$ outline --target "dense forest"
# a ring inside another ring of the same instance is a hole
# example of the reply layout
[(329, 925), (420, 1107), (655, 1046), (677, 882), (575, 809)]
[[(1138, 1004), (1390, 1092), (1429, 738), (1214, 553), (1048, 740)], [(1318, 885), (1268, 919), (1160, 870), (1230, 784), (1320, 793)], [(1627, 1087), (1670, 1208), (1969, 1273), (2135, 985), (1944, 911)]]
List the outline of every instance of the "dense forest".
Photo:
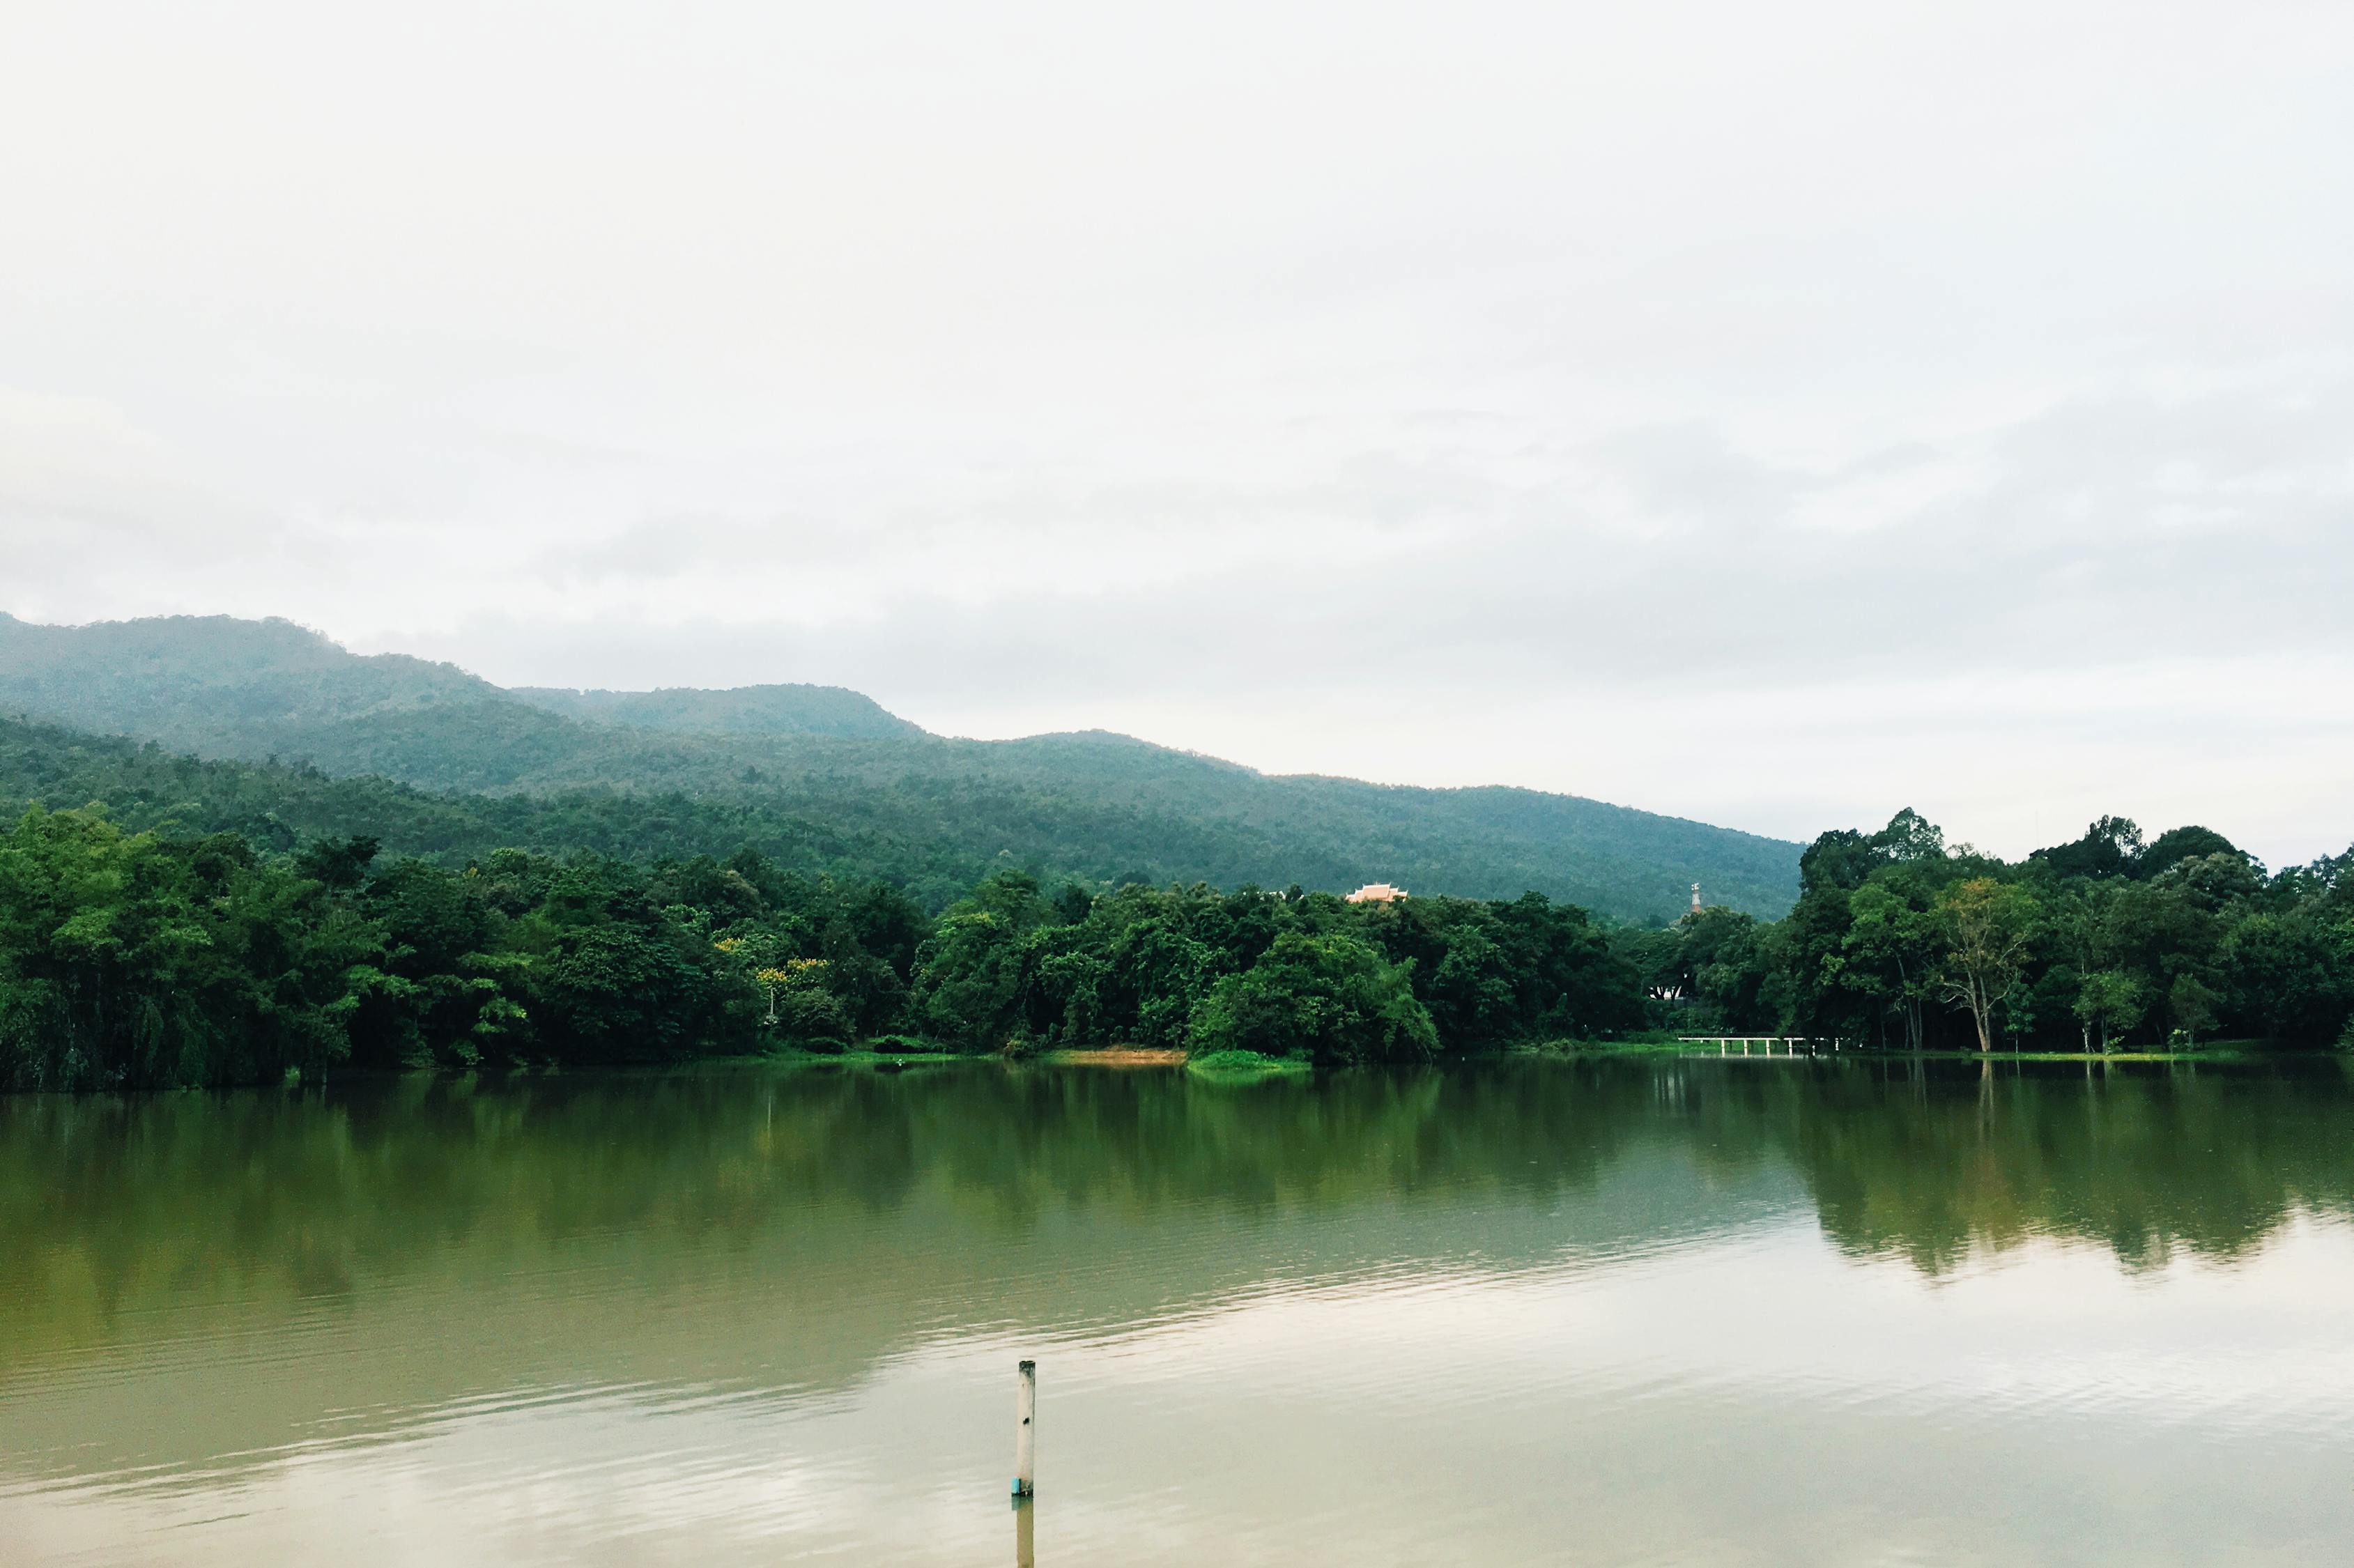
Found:
[(1072, 884), (1048, 896), (1026, 871), (999, 871), (934, 920), (894, 887), (786, 873), (755, 851), (640, 866), (605, 857), (498, 850), (460, 870), (385, 856), (369, 839), (323, 839), (273, 855), (232, 832), (187, 837), (128, 832), (98, 811), (30, 809), (0, 842), (0, 1084), (22, 1089), (261, 1082), (336, 1067), (496, 1066), (655, 1061), (784, 1048), (833, 1053), (878, 1035), (974, 1053), (1119, 1042), (1298, 1055), (1326, 1063), (1424, 1060), (1524, 1038), (1622, 1032), (1643, 1023), (1640, 988), (1628, 962), (1581, 911), (1531, 895), (1507, 904), (1435, 898), (1361, 906), (1326, 894), (1127, 886), (1101, 895)]
[[(177, 618), (66, 628), (0, 618), (0, 714), (47, 722), (5, 742), (18, 762), (0, 777), (0, 799), (76, 806), (127, 788), (182, 822), (267, 832), (267, 824), (225, 822), (212, 808), (225, 794), (322, 796), (321, 779), (362, 785), (334, 797), (338, 810), (307, 831), (362, 834), (454, 866), (498, 843), (650, 859), (756, 847), (783, 865), (882, 876), (936, 911), (1002, 863), (1036, 867), (1051, 882), (1300, 885), (1338, 891), (1382, 878), (1421, 891), (1493, 899), (1532, 888), (1617, 920), (1673, 919), (1695, 880), (1727, 906), (1777, 916), (1797, 895), (1799, 845), (1575, 797), (1509, 788), (1415, 789), (1320, 777), (1282, 777), (1101, 731), (983, 742), (932, 736), (853, 691), (800, 684), (630, 693), (502, 689), (452, 666), (397, 655), (359, 656), (286, 622)], [(102, 736), (157, 742), (163, 764), (177, 754), (265, 767), (275, 761), (302, 779), (234, 778), (157, 765), (76, 795), (76, 769), (128, 773), (137, 761), (102, 753)]]
[(1044, 885), (1028, 869), (997, 869), (935, 917), (890, 882), (789, 870), (756, 849), (638, 863), (604, 854), (497, 848), (453, 867), (387, 853), (369, 837), (323, 836), (281, 848), (234, 832), (132, 832), (99, 809), (54, 810), (33, 804), (0, 842), (0, 1086), (21, 1088), (129, 1087), (268, 1081), (335, 1068), (497, 1067), (653, 1061), (789, 1049), (835, 1054), (867, 1041), (984, 1054), (1119, 1043), (1299, 1057), (1324, 1065), (1437, 1061), (1523, 1043), (1609, 1039), (1656, 1032), (1791, 1033), (1886, 1048), (2066, 1049), (2197, 1044), (2226, 1034), (2294, 1047), (2342, 1044), (2354, 1001), (2354, 853), (2273, 875), (2211, 830), (2179, 827), (2147, 843), (2132, 823), (2105, 817), (2079, 840), (2010, 863), (1959, 848), (1910, 810), (1877, 832), (1829, 832), (1806, 852), (1798, 906), (1778, 923), (1711, 907), (1663, 929), (1608, 928), (1534, 892), (1507, 902), (1426, 897), (1360, 905), (1299, 888)]
[(1907, 810), (1876, 832), (1825, 832), (1802, 856), (1802, 895), (1788, 916), (1770, 924), (1728, 909), (1709, 909), (1630, 943), (1656, 995), (1670, 999), (1686, 1028), (1836, 1037), (1876, 1046), (2046, 1050), (2190, 1047), (2221, 1035), (2303, 1047), (2347, 1044), (2354, 1001), (2354, 851), (2273, 874), (2213, 830), (2180, 826), (2148, 841), (2132, 821), (2104, 816), (2077, 839), (2012, 863), (1946, 843), (1940, 829)]

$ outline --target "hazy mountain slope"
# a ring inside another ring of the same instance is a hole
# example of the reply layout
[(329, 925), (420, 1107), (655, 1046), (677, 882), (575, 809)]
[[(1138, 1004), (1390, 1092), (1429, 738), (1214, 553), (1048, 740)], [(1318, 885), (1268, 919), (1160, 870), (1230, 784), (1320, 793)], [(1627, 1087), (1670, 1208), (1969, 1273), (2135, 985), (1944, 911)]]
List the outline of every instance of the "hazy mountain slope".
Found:
[(1773, 916), (1795, 897), (1798, 845), (1581, 799), (1512, 789), (1424, 789), (1318, 777), (1280, 777), (1099, 731), (989, 743), (932, 736), (913, 726), (885, 736), (760, 731), (790, 720), (904, 724), (852, 693), (811, 703), (798, 694), (828, 688), (755, 687), (745, 693), (563, 694), (637, 719), (598, 723), (548, 711), (448, 666), (389, 655), (363, 660), (284, 622), (175, 620), (69, 630), (0, 621), (0, 710), (146, 738), (214, 758), (278, 758), (343, 778), (371, 774), (447, 793), (535, 795), (536, 801), (449, 800), (437, 809), (542, 847), (599, 847), (618, 853), (725, 853), (754, 841), (788, 863), (867, 872), (925, 886), (1006, 861), (1097, 882), (1131, 878), (1340, 888), (1382, 878), (1421, 891), (1510, 897), (1531, 888), (1625, 919), (1673, 917), (1698, 880), (1713, 901)]
[(1045, 878), (1139, 879), (1158, 884), (1203, 874), (1188, 868), (1280, 852), (1201, 823), (1120, 810), (1044, 801), (986, 784), (961, 790), (957, 810), (944, 816), (926, 789), (748, 789), (719, 796), (599, 789), (476, 795), (429, 791), (379, 777), (337, 778), (309, 767), (196, 758), (146, 743), (21, 720), (0, 719), (0, 815), (11, 820), (29, 803), (62, 810), (99, 802), (128, 828), (239, 832), (264, 849), (283, 851), (317, 837), (355, 834), (377, 838), (387, 852), (460, 863), (505, 845), (554, 852), (588, 850), (642, 862), (755, 848), (790, 871), (890, 881), (936, 910), (1007, 863), (1036, 868)]
[(761, 685), (725, 690), (667, 688), (641, 692), (522, 687), (508, 689), (513, 698), (562, 716), (630, 727), (711, 735), (806, 735), (871, 738), (913, 737), (928, 732), (889, 712), (865, 695), (844, 688), (794, 683)]
[(242, 755), (267, 748), (291, 726), (335, 722), (451, 703), (463, 704), (501, 698), (501, 689), (451, 665), (399, 655), (356, 656), (316, 632), (281, 620), (255, 621), (225, 617), (175, 617), (69, 627), (33, 624), (0, 612), (0, 711), (51, 715), (85, 729), (136, 735), (203, 754)]

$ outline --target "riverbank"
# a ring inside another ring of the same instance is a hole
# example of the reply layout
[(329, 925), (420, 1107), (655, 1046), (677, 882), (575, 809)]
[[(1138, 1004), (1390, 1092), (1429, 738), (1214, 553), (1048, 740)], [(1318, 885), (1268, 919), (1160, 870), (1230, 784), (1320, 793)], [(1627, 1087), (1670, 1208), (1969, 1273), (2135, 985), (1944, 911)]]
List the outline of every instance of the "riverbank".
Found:
[[(2073, 1064), (2193, 1064), (2240, 1065), (2288, 1058), (2317, 1059), (2341, 1053), (2285, 1050), (2249, 1041), (2232, 1041), (2180, 1051), (2045, 1052), (1940, 1050), (1908, 1051), (1865, 1047), (1830, 1049), (1769, 1049), (1761, 1042), (1749, 1050), (1695, 1040), (1643, 1038), (1624, 1040), (1565, 1040), (1523, 1043), (1496, 1050), (1447, 1055), (1441, 1063), (1616, 1058), (1922, 1061)], [(1197, 1054), (1176, 1048), (1115, 1045), (1051, 1051), (1025, 1060), (1038, 1065), (1150, 1069), (1181, 1068), (1199, 1076), (1232, 1081), (1311, 1074), (1316, 1066), (1302, 1056), (1277, 1057), (1245, 1050)], [(838, 1053), (786, 1051), (748, 1059), (799, 1066), (832, 1065), (887, 1070), (1003, 1058), (938, 1050), (884, 1050), (864, 1047)]]
[(894, 1070), (915, 1066), (939, 1065), (975, 1058), (943, 1050), (896, 1051), (863, 1048), (833, 1053), (786, 1050), (757, 1056), (726, 1059), (796, 1066), (839, 1066)]
[[(1197, 1054), (1180, 1048), (1126, 1045), (1055, 1050), (1035, 1056), (1011, 1058), (1013, 1063), (1056, 1067), (1096, 1067), (1119, 1070), (1182, 1069), (1196, 1076), (1225, 1082), (1255, 1081), (1269, 1077), (1308, 1075), (1314, 1068), (1304, 1056), (1276, 1057), (1240, 1049)], [(833, 1066), (893, 1071), (910, 1067), (963, 1062), (1005, 1062), (1008, 1057), (935, 1051), (877, 1050), (870, 1046), (836, 1053), (789, 1050), (744, 1060), (798, 1067)]]
[(1098, 1048), (1056, 1050), (1044, 1054), (1039, 1060), (1054, 1065), (1088, 1065), (1124, 1068), (1183, 1066), (1188, 1061), (1188, 1053), (1182, 1049), (1131, 1046), (1109, 1046)]
[(2289, 1058), (2311, 1059), (2343, 1054), (2336, 1052), (2274, 1047), (2256, 1041), (2232, 1040), (2175, 1051), (2047, 1052), (1951, 1050), (1945, 1049), (1913, 1051), (1868, 1046), (1804, 1049), (1755, 1041), (1752, 1049), (1742, 1049), (1743, 1042), (1678, 1038), (1528, 1043), (1493, 1054), (1503, 1058), (1571, 1059), (1604, 1056), (1634, 1056), (1724, 1059), (1779, 1059), (2041, 1063), (2245, 1063)]

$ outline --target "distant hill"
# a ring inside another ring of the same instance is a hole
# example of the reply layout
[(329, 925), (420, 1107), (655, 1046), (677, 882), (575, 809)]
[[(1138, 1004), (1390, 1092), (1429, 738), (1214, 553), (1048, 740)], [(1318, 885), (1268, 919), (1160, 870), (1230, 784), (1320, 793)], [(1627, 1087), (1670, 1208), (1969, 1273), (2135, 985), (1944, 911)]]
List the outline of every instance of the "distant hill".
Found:
[(204, 754), (236, 755), (272, 742), (290, 726), (338, 722), (449, 704), (470, 704), (504, 698), (502, 690), (456, 667), (401, 655), (355, 656), (323, 635), (282, 620), (177, 617), (66, 627), (28, 623), (0, 612), (0, 707), (62, 716), (85, 728), (153, 737)]
[(896, 739), (926, 735), (920, 727), (886, 711), (866, 695), (843, 688), (803, 684), (772, 684), (722, 690), (668, 688), (640, 692), (522, 687), (507, 689), (510, 695), (530, 705), (567, 717), (628, 727), (704, 735), (805, 736)]
[[(1346, 888), (1378, 879), (1426, 892), (1507, 897), (1532, 889), (1627, 921), (1672, 919), (1698, 880), (1713, 902), (1776, 916), (1795, 899), (1799, 845), (1565, 795), (1500, 787), (1435, 790), (1310, 776), (1278, 776), (1101, 731), (988, 742), (938, 737), (843, 689), (790, 685), (634, 693), (504, 690), (454, 667), (398, 655), (359, 656), (289, 622), (183, 618), (64, 628), (0, 618), (0, 710), (77, 730), (18, 725), (0, 769), (0, 800), (121, 799), (196, 826), (274, 814), (287, 831), (376, 833), (397, 851), (462, 857), (497, 842), (648, 855), (730, 852), (748, 841), (788, 865), (888, 878), (937, 903), (997, 863), (1026, 863), (1051, 877)], [(164, 755), (102, 744), (96, 736), (123, 736), (200, 758), (285, 765), (206, 772)]]

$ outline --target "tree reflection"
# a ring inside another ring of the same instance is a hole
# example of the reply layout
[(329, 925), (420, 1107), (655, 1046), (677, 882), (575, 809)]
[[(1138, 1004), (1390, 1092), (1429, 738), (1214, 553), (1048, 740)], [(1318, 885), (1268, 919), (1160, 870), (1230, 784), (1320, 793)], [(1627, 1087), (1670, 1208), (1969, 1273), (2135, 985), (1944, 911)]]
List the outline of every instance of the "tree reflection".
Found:
[[(2344, 1069), (1946, 1072), (1934, 1064), (1604, 1061), (1398, 1073), (1363, 1071), (1228, 1089), (1181, 1075), (969, 1065), (903, 1074), (740, 1068), (488, 1081), (391, 1080), (310, 1093), (0, 1099), (0, 1375), (24, 1357), (135, 1335), (143, 1308), (336, 1301), (380, 1282), (440, 1287), (587, 1255), (658, 1277), (687, 1254), (744, 1257), (809, 1313), (875, 1318), (894, 1295), (955, 1300), (996, 1287), (1016, 1252), (1097, 1277), (1105, 1313), (1251, 1284), (1275, 1259), (1476, 1255), (1488, 1266), (1541, 1266), (1639, 1226), (1727, 1225), (1716, 1182), (1746, 1181), (1794, 1200), (1793, 1172), (1834, 1244), (1854, 1256), (1897, 1256), (1931, 1274), (2041, 1235), (2099, 1244), (2133, 1269), (2188, 1252), (2225, 1261), (2246, 1254), (2297, 1213), (2354, 1210), (2354, 1090)], [(1606, 1215), (1599, 1191), (1632, 1181), (1644, 1188)], [(1213, 1245), (1219, 1234), (1264, 1239), (1257, 1257)], [(1213, 1238), (1190, 1251), (1152, 1245), (1178, 1229)], [(1066, 1309), (1046, 1282), (1035, 1308)]]

